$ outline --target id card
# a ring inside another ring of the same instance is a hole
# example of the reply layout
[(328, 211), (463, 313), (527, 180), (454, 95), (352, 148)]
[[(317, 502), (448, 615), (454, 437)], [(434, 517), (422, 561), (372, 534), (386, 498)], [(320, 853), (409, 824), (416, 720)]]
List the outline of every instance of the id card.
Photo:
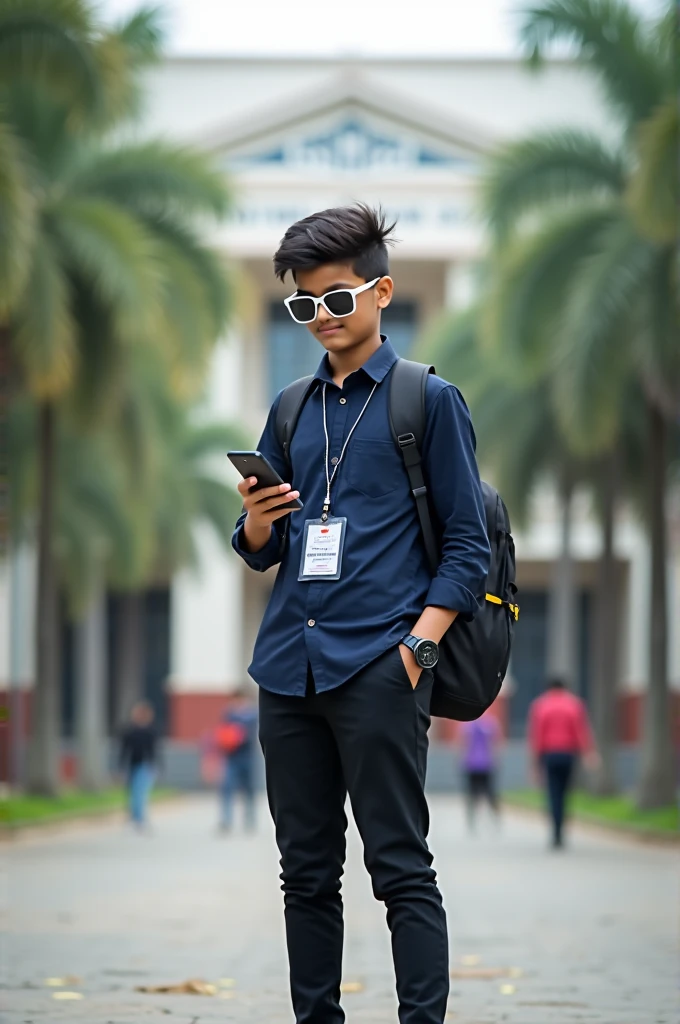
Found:
[(307, 520), (304, 527), (302, 553), (298, 581), (321, 580), (337, 580), (341, 577), (342, 558), (347, 520), (345, 516), (337, 518), (330, 518), (326, 521), (319, 520)]

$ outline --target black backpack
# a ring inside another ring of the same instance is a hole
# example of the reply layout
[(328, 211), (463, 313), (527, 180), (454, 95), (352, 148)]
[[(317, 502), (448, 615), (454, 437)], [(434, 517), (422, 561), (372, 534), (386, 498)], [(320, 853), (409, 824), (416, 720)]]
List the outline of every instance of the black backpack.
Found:
[[(515, 554), (508, 513), (503, 501), (493, 487), (482, 481), (487, 533), (491, 549), (490, 567), (486, 583), (486, 600), (471, 622), (457, 618), (440, 642), (440, 657), (436, 670), (431, 706), (431, 715), (460, 721), (475, 720), (493, 703), (499, 692), (508, 667), (515, 623), (520, 611), (515, 601)], [(432, 573), (436, 574), (440, 560), (440, 539), (434, 525), (423, 472), (420, 451), (426, 428), (425, 397), (428, 373), (434, 373), (434, 367), (399, 359), (390, 372), (389, 414), (392, 434), (402, 455), (417, 509), (426, 552)], [(313, 378), (305, 377), (291, 384), (283, 391), (277, 413), (275, 427), (286, 459), (290, 465), (290, 443)]]

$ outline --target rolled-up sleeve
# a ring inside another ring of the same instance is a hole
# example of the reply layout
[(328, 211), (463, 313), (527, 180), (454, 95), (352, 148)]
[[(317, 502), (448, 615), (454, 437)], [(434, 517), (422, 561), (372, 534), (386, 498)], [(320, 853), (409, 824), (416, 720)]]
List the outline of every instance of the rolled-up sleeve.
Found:
[(465, 619), (473, 618), (485, 593), (485, 584), (489, 569), (490, 551), (486, 528), (483, 497), (475, 454), (475, 438), (469, 412), (460, 392), (450, 384), (440, 391), (428, 412), (428, 422), (422, 453), (425, 474), (433, 509), (442, 528), (442, 552), (438, 571), (431, 583), (425, 603), (458, 611)]
[[(232, 547), (251, 569), (260, 572), (264, 572), (281, 561), (285, 543), (285, 518), (276, 520), (273, 525), (270, 539), (262, 549), (254, 553), (247, 550), (245, 545), (244, 528), (246, 514), (244, 511), (237, 521), (232, 538)], [(272, 406), (257, 448), (268, 460), (282, 478), (286, 479), (287, 467), (282, 448), (276, 435), (275, 420), (280, 398), (280, 394)]]

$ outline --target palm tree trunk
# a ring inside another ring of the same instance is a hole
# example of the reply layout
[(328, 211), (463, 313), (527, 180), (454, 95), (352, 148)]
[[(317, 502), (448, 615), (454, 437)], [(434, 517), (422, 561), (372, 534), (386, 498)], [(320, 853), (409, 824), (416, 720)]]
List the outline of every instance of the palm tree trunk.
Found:
[(619, 465), (618, 452), (605, 459), (601, 475), (602, 552), (598, 565), (596, 592), (595, 681), (593, 693), (593, 723), (601, 764), (592, 780), (592, 789), (601, 796), (617, 793), (617, 741), (618, 709), (617, 699), (618, 667), (618, 582), (614, 552), (615, 507), (619, 481)]
[(649, 648), (649, 678), (644, 707), (641, 778), (637, 802), (642, 809), (668, 805), (674, 802), (676, 791), (674, 764), (671, 706), (668, 682), (668, 622), (666, 565), (667, 559), (666, 471), (667, 466), (668, 427), (661, 411), (649, 404), (649, 520), (651, 559)]
[(95, 792), (102, 789), (106, 781), (106, 676), (105, 669), (106, 643), (105, 630), (106, 624), (104, 592), (98, 587), (88, 606), (84, 617), (76, 626), (77, 673), (77, 722), (78, 774), (80, 787), (84, 790)]
[(39, 408), (39, 473), (38, 550), (35, 651), (35, 681), (31, 716), (32, 720), (29, 771), (29, 787), (32, 792), (48, 795), (57, 794), (59, 787), (59, 753), (60, 731), (58, 615), (57, 585), (52, 546), (55, 496), (55, 411), (52, 403), (44, 402)]
[(118, 728), (127, 722), (133, 704), (144, 696), (144, 630), (145, 622), (144, 609), (145, 595), (142, 591), (123, 594), (120, 599), (115, 664), (115, 720)]
[(576, 633), (576, 594), (571, 546), (573, 485), (569, 475), (566, 471), (560, 482), (561, 522), (560, 551), (555, 565), (550, 597), (549, 622), (548, 672), (550, 677), (560, 677), (568, 685), (573, 685), (576, 677), (577, 652)]

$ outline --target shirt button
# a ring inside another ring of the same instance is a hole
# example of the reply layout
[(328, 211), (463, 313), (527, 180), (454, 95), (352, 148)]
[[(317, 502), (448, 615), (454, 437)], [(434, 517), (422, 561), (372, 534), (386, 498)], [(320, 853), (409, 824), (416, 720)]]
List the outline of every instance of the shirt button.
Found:
[(338, 457), (333, 457), (331, 460), (331, 464), (334, 465), (336, 465), (337, 464), (339, 460)]
[(347, 399), (343, 397), (339, 399), (339, 403), (343, 405), (346, 404)]
[(314, 619), (309, 619), (307, 623), (308, 626), (310, 627), (314, 627), (315, 625), (316, 624)]

